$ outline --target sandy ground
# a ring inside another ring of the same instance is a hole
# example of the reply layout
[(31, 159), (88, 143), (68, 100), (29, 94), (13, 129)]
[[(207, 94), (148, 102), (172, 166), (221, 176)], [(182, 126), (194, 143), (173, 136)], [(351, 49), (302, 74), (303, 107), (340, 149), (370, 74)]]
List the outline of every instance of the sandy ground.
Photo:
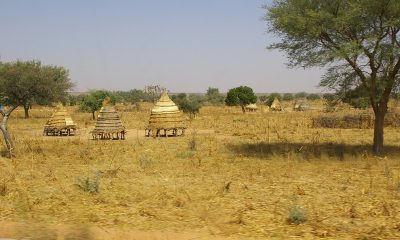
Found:
[(103, 228), (91, 226), (64, 225), (60, 224), (54, 225), (50, 225), (23, 223), (0, 222), (0, 240), (23, 239), (38, 239), (49, 240), (53, 239), (60, 240), (66, 239), (71, 240), (88, 240), (92, 239), (101, 240), (117, 239), (134, 240), (196, 240), (200, 239), (221, 240), (227, 239), (229, 238), (216, 237), (199, 233), (179, 233), (155, 231), (143, 231), (132, 229), (125, 229)]

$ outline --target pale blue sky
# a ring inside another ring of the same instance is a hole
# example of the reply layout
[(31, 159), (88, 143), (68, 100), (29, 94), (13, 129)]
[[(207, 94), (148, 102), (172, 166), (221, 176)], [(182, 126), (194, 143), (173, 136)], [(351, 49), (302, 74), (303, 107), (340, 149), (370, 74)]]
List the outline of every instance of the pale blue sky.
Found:
[(272, 36), (266, 33), (266, 23), (260, 19), (265, 15), (261, 6), (270, 1), (249, 0), (79, 0), (0, 0), (0, 53), (2, 62), (6, 61), (38, 59), (47, 64), (64, 66), (69, 70), (72, 81), (76, 83), (76, 91), (85, 91), (89, 89), (109, 89), (114, 90), (141, 89), (150, 84), (160, 84), (173, 92), (205, 92), (209, 86), (217, 87), (224, 92), (228, 89), (242, 85), (250, 86), (257, 92), (296, 92), (301, 91), (318, 92), (322, 89), (316, 88), (322, 73), (320, 69), (288, 69), (285, 64), (286, 60), (284, 55), (276, 51), (266, 50), (266, 46), (273, 41)]

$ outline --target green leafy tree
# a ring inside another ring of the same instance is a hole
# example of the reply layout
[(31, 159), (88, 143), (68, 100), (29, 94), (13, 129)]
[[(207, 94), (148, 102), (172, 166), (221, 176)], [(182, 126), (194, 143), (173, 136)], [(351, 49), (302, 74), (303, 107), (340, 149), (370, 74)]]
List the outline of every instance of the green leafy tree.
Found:
[(276, 99), (281, 100), (281, 94), (277, 93), (272, 93), (268, 95), (268, 100), (267, 98), (266, 104), (267, 106), (271, 106), (275, 98), (278, 98)]
[(92, 113), (92, 118), (94, 121), (95, 117), (95, 113), (101, 109), (103, 102), (107, 96), (110, 100), (110, 104), (115, 104), (116, 100), (116, 97), (111, 92), (103, 90), (97, 90), (91, 92), (83, 97), (79, 105), (79, 110), (83, 112), (88, 112)]
[(183, 111), (184, 113), (188, 113), (191, 119), (195, 118), (196, 114), (200, 112), (199, 111), (202, 106), (202, 98), (198, 98), (198, 95), (192, 94), (188, 96), (187, 95), (186, 93), (178, 93), (180, 94), (175, 94), (171, 96), (171, 99), (178, 105), (179, 109)]
[(290, 101), (294, 99), (294, 95), (291, 93), (284, 93), (282, 97), (282, 100), (286, 101)]
[(364, 109), (370, 107), (370, 102), (368, 92), (362, 87), (360, 86), (354, 89), (348, 90), (342, 94), (342, 96), (339, 95), (340, 99), (344, 102), (349, 104), (350, 105), (355, 108)]
[(294, 96), (295, 99), (304, 99), (309, 95), (305, 92), (297, 92), (299, 93), (295, 93)]
[(186, 99), (180, 102), (179, 103), (179, 107), (183, 112), (188, 113), (191, 119), (195, 118), (196, 114), (200, 112), (199, 111), (202, 106), (202, 105), (200, 102), (193, 100)]
[(245, 86), (239, 86), (241, 87), (234, 88), (229, 90), (226, 97), (225, 101), (226, 105), (231, 106), (241, 106), (243, 113), (245, 113), (245, 107), (246, 105), (256, 103), (257, 99), (257, 97), (254, 93), (252, 89), (252, 88)]
[(321, 86), (337, 90), (346, 87), (363, 87), (368, 93), (369, 99), (375, 115), (373, 146), (374, 153), (379, 154), (383, 153), (384, 133), (384, 119), (387, 111), (389, 98), (393, 89), (399, 85), (400, 55), (400, 1), (388, 0), (349, 0), (345, 1), (339, 0), (275, 0), (272, 5), (266, 7), (267, 13), (265, 18), (269, 25), (269, 31), (283, 40), (270, 46), (270, 48), (286, 51), (289, 61), (289, 66), (314, 67), (329, 66), (326, 74), (321, 82)]
[(40, 61), (31, 60), (33, 61), (19, 61), (0, 64), (0, 75), (1, 81), (0, 96), (6, 104), (14, 106), (23, 106), (25, 114), (25, 118), (29, 118), (29, 110), (32, 104), (36, 103), (37, 104), (44, 105), (59, 101), (66, 102), (68, 97), (67, 91), (73, 87), (73, 83), (70, 81), (68, 71), (62, 67), (54, 66), (42, 65)]
[(313, 93), (311, 93), (307, 95), (306, 99), (309, 100), (317, 100), (321, 99), (321, 96), (319, 94)]
[(259, 96), (259, 98), (260, 102), (265, 103), (266, 103), (268, 99), (268, 95), (261, 95), (263, 96)]
[(209, 87), (207, 90), (206, 94), (206, 98), (209, 103), (215, 105), (219, 105), (224, 103), (224, 96), (220, 93), (218, 88)]
[(23, 106), (25, 111), (25, 118), (29, 118), (29, 108), (33, 103), (40, 104), (48, 104), (52, 102), (60, 101), (65, 102), (68, 96), (67, 91), (71, 89), (73, 85), (69, 78), (68, 71), (62, 67), (42, 65), (40, 61), (15, 61), (17, 62), (0, 63), (0, 105), (4, 106), (8, 106), (7, 111), (5, 107), (0, 108), (0, 112), (3, 118), (0, 127), (4, 137), (9, 154), (9, 156), (12, 156), (12, 151), (14, 148), (14, 144), (8, 130), (7, 126), (8, 120), (12, 112), (19, 106)]

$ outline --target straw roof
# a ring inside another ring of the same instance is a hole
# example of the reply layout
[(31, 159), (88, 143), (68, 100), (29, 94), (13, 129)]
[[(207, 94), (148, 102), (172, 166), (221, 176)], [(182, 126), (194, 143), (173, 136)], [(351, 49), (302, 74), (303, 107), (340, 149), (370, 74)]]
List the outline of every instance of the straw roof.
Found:
[(71, 117), (68, 113), (66, 109), (60, 104), (56, 107), (58, 108), (57, 110), (46, 123), (45, 128), (54, 128), (58, 129), (69, 128), (75, 128), (76, 126)]
[(148, 128), (151, 129), (167, 129), (182, 128), (186, 128), (185, 119), (182, 112), (181, 112), (176, 104), (171, 100), (166, 92), (163, 92), (160, 98), (151, 111)]
[(306, 100), (302, 99), (298, 100), (294, 103), (294, 105), (293, 109), (296, 111), (302, 111), (307, 110), (309, 109), (309, 105), (308, 105)]
[(249, 104), (245, 106), (246, 109), (257, 110), (257, 108), (258, 108), (256, 104)]
[(275, 98), (271, 105), (271, 110), (280, 111), (282, 110), (282, 107), (280, 101), (279, 102), (278, 98)]
[(125, 130), (125, 128), (122, 124), (120, 117), (113, 106), (111, 106), (104, 104), (102, 108), (100, 109), (96, 123), (95, 127), (92, 133), (116, 133), (121, 132)]

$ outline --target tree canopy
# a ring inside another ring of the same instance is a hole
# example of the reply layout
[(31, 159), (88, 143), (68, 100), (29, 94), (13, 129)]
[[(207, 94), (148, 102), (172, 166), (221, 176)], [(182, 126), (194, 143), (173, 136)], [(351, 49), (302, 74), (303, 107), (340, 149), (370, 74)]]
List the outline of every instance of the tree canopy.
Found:
[(223, 104), (224, 102), (224, 96), (220, 93), (218, 88), (209, 87), (207, 90), (206, 94), (206, 98), (209, 103), (215, 105)]
[(25, 117), (29, 118), (29, 107), (33, 104), (40, 104), (42, 105), (60, 101), (62, 102), (66, 102), (68, 97), (67, 91), (73, 87), (73, 84), (70, 80), (68, 70), (58, 66), (42, 65), (40, 61), (31, 60), (33, 61), (20, 61), (4, 63), (0, 63), (0, 102), (6, 105), (13, 106), (23, 106), (25, 110)]
[(116, 98), (111, 92), (104, 90), (97, 90), (91, 92), (83, 97), (79, 105), (79, 110), (84, 112), (88, 112), (92, 113), (92, 119), (95, 119), (95, 112), (100, 110), (105, 99), (107, 96), (110, 100), (110, 104), (115, 104), (116, 100)]
[(256, 103), (257, 99), (257, 96), (256, 96), (251, 88), (247, 86), (241, 86), (229, 90), (226, 97), (225, 102), (228, 106), (240, 106), (242, 107), (242, 111), (245, 112), (245, 108), (244, 108), (246, 105)]
[(374, 142), (373, 147), (374, 153), (382, 153), (383, 147), (383, 125), (384, 117), (387, 111), (387, 104), (393, 89), (400, 84), (400, 1), (390, 0), (303, 0), (275, 0), (272, 5), (266, 7), (267, 12), (265, 18), (269, 25), (269, 31), (281, 39), (278, 43), (272, 44), (269, 48), (282, 50), (287, 54), (289, 61), (289, 66), (312, 67), (319, 67), (328, 65), (328, 69), (321, 82), (321, 86), (337, 90), (345, 88), (353, 89), (361, 86), (367, 91), (375, 116)]

